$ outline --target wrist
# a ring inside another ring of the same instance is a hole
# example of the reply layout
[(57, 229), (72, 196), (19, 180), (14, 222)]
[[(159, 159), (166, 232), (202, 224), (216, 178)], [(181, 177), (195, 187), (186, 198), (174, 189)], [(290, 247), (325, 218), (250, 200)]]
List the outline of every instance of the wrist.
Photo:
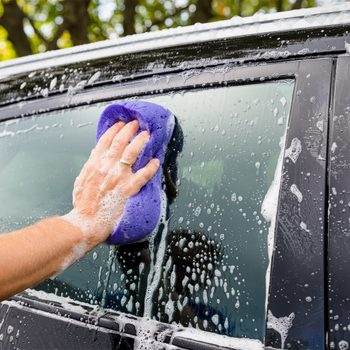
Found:
[(99, 244), (104, 242), (108, 238), (103, 233), (103, 229), (101, 232), (101, 227), (97, 227), (94, 220), (83, 215), (74, 208), (72, 211), (65, 215), (61, 217), (65, 222), (79, 230), (81, 232), (82, 238), (86, 243), (88, 251), (94, 248)]
[(77, 260), (84, 256), (89, 250), (88, 241), (82, 231), (78, 226), (74, 225), (61, 216), (56, 216), (39, 221), (35, 225), (40, 233), (42, 233), (46, 238), (49, 234), (51, 243), (56, 247), (55, 251), (58, 260), (60, 260), (58, 269), (56, 266), (54, 273), (63, 271)]

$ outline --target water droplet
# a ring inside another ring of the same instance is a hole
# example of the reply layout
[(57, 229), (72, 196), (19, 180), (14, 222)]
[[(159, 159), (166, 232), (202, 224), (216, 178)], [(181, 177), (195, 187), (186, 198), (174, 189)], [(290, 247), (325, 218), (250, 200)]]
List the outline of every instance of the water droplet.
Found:
[(45, 88), (41, 90), (41, 94), (43, 97), (47, 97), (49, 93), (49, 92), (48, 88)]
[(199, 206), (195, 209), (194, 214), (197, 218), (201, 213), (201, 209)]
[(101, 74), (101, 73), (102, 72), (98, 71), (94, 73), (90, 78), (87, 83), (89, 85), (90, 85), (97, 81), (99, 78)]
[(52, 90), (56, 87), (57, 81), (57, 77), (55, 77), (51, 80), (49, 89)]

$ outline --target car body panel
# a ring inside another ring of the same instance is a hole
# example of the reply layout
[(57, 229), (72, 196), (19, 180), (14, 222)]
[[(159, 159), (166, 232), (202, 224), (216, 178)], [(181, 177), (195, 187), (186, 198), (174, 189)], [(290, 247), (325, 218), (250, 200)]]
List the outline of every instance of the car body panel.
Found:
[(329, 207), (328, 240), (328, 287), (327, 291), (328, 301), (328, 340), (330, 349), (336, 348), (343, 344), (344, 348), (350, 343), (350, 335), (349, 330), (350, 318), (349, 314), (350, 306), (350, 301), (349, 297), (350, 293), (348, 279), (350, 272), (350, 241), (349, 237), (350, 227), (349, 217), (350, 189), (350, 165), (349, 161), (350, 145), (349, 113), (350, 109), (349, 81), (350, 76), (350, 55), (338, 57), (334, 99), (330, 123), (330, 132), (328, 165), (329, 169), (328, 185)]
[(324, 289), (325, 277), (324, 255), (326, 199), (326, 161), (328, 118), (330, 98), (330, 85), (332, 74), (333, 60), (302, 61), (298, 74), (295, 97), (292, 106), (290, 123), (286, 143), (286, 149), (276, 228), (268, 308), (272, 315), (268, 315), (268, 321), (275, 327), (268, 327), (266, 333), (267, 345), (281, 347), (281, 335), (277, 332), (275, 323), (282, 322), (282, 318), (289, 317), (291, 322), (287, 328), (288, 336), (286, 346), (295, 349), (325, 349)]

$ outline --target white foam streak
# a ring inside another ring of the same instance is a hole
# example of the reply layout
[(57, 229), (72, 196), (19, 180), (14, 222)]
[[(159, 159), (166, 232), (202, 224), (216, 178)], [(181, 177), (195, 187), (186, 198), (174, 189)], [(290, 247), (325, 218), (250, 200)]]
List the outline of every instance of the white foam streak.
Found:
[(281, 149), (277, 163), (275, 171), (274, 178), (267, 192), (263, 201), (261, 209), (261, 213), (265, 220), (270, 223), (268, 234), (268, 240), (267, 244), (268, 248), (268, 260), (269, 258), (268, 267), (266, 273), (266, 292), (265, 309), (267, 312), (268, 290), (269, 292), (270, 277), (271, 263), (273, 250), (276, 220), (278, 204), (279, 194), (281, 183), (282, 172), (285, 144), (285, 135), (281, 137), (279, 145)]
[[(153, 301), (152, 303), (153, 296), (159, 284), (161, 276), (162, 270), (162, 264), (164, 259), (166, 248), (166, 236), (168, 232), (168, 221), (166, 221), (166, 209), (167, 201), (165, 191), (161, 191), (161, 208), (160, 219), (158, 224), (155, 229), (152, 233), (149, 238), (149, 249), (151, 258), (150, 265), (150, 269), (148, 277), (146, 294), (144, 301), (144, 317), (149, 317), (150, 319), (152, 315), (152, 311)], [(155, 260), (154, 259), (154, 240), (159, 228), (159, 224), (163, 222), (164, 223), (164, 227), (162, 231), (160, 242), (157, 252)]]
[(285, 342), (287, 338), (289, 330), (292, 327), (294, 318), (296, 314), (292, 313), (288, 316), (278, 318), (274, 316), (270, 310), (269, 311), (268, 313), (267, 328), (273, 329), (280, 334), (281, 338), (281, 349), (284, 349)]

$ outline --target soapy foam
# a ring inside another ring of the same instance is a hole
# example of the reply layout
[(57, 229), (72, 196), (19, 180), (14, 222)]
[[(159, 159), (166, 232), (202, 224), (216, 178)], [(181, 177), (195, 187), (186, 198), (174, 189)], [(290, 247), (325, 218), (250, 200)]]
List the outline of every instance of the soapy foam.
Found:
[(349, 345), (347, 341), (343, 340), (341, 340), (340, 342), (339, 340), (338, 347), (339, 345), (339, 350), (347, 350), (349, 349)]
[(291, 159), (293, 163), (297, 163), (296, 162), (302, 150), (302, 148), (300, 140), (297, 138), (293, 138), (293, 139), (290, 146), (285, 152), (285, 157), (287, 157)]
[(101, 307), (105, 308), (107, 304), (107, 298), (106, 300), (107, 294), (107, 290), (110, 279), (111, 274), (112, 270), (112, 264), (114, 263), (116, 256), (116, 249), (118, 249), (114, 246), (110, 246), (109, 249), (109, 254), (107, 264), (107, 273), (105, 278), (102, 282), (103, 288), (101, 304)]
[(61, 217), (65, 220), (74, 226), (78, 228), (82, 232), (84, 236), (84, 240), (80, 243), (75, 245), (72, 249), (70, 254), (64, 258), (64, 259), (56, 275), (52, 276), (54, 277), (62, 272), (66, 269), (76, 261), (86, 254), (88, 247), (88, 242), (89, 234), (91, 230), (90, 228), (90, 224), (85, 220), (83, 218), (77, 211), (78, 210), (73, 209), (72, 211)]
[(24, 291), (28, 295), (39, 299), (44, 300), (51, 302), (53, 302), (68, 311), (84, 314), (86, 313), (88, 309), (91, 309), (91, 305), (87, 303), (82, 303), (84, 302), (74, 300), (69, 297), (64, 297), (51, 293), (49, 293), (32, 289), (28, 289)]
[(270, 223), (268, 234), (268, 243), (267, 241), (268, 249), (268, 265), (266, 273), (266, 289), (265, 310), (267, 311), (268, 294), (269, 290), (270, 280), (270, 274), (274, 241), (275, 229), (276, 224), (277, 214), (278, 201), (281, 183), (282, 170), (283, 164), (283, 158), (285, 146), (285, 135), (281, 137), (279, 145), (281, 149), (278, 159), (273, 180), (270, 187), (267, 192), (261, 206), (261, 213), (265, 220)]
[(287, 338), (289, 330), (292, 327), (294, 318), (295, 318), (295, 314), (291, 313), (289, 316), (283, 317), (278, 318), (274, 316), (270, 310), (268, 312), (267, 328), (273, 329), (274, 330), (280, 334), (281, 338), (281, 349), (284, 349), (285, 342)]
[[(19, 309), (27, 311), (29, 313), (34, 314), (41, 315), (47, 318), (58, 320), (62, 322), (67, 322), (67, 317), (57, 314), (51, 313), (37, 309), (28, 307), (23, 305), (16, 301), (12, 300), (6, 300), (1, 302), (3, 303), (1, 304), (7, 305), (10, 307), (14, 307)], [(114, 334), (118, 334), (118, 332), (110, 329), (105, 329), (107, 328), (97, 326), (90, 323), (84, 323), (84, 327), (88, 328), (90, 330), (94, 330), (105, 333), (109, 334), (113, 333)], [(81, 321), (78, 321), (70, 318), (68, 323), (81, 327)], [(51, 299), (52, 294), (49, 294)]]
[[(219, 344), (222, 346), (239, 350), (263, 350), (263, 345), (259, 340), (244, 338), (234, 338), (206, 332), (197, 329), (185, 328), (175, 325), (165, 325), (157, 321), (151, 320), (146, 317), (141, 318), (131, 317), (124, 314), (118, 314), (116, 317), (114, 311), (110, 309), (109, 317), (114, 319), (118, 326), (118, 331), (112, 331), (117, 334), (124, 333), (126, 324), (131, 324), (135, 327), (136, 335), (134, 343), (134, 350), (148, 350), (171, 349), (177, 348), (171, 344), (177, 337), (190, 340), (195, 340), (211, 344)], [(57, 304), (66, 310), (83, 314), (87, 314), (91, 308), (90, 304), (76, 301), (68, 297), (62, 297), (54, 294), (29, 289), (25, 292), (31, 296)], [(83, 324), (90, 329), (110, 333), (111, 331), (97, 326), (98, 318), (104, 315), (109, 310), (101, 310), (94, 308), (89, 314), (91, 317), (91, 322), (95, 322), (96, 326), (89, 323)], [(68, 320), (66, 317), (37, 310), (32, 310), (52, 319)], [(22, 308), (26, 307), (14, 301), (7, 301), (7, 305)], [(166, 336), (171, 336), (171, 340), (169, 345), (163, 343)], [(70, 319), (69, 322), (76, 324), (80, 324), (80, 322), (75, 320)]]
[(303, 195), (302, 194), (298, 188), (296, 184), (292, 184), (290, 188), (291, 192), (295, 195), (299, 203), (301, 203), (303, 199)]
[(77, 260), (84, 256), (87, 251), (88, 245), (86, 240), (84, 240), (84, 241), (74, 246), (71, 253), (66, 257), (65, 258), (60, 268), (60, 269), (59, 273), (65, 270)]
[[(168, 231), (168, 222), (166, 219), (166, 211), (167, 201), (165, 192), (162, 189), (161, 194), (161, 204), (160, 217), (159, 222), (155, 229), (149, 237), (149, 247), (151, 259), (150, 264), (150, 269), (148, 277), (146, 293), (144, 301), (144, 317), (148, 317), (151, 318), (152, 314), (152, 308), (153, 304), (152, 300), (155, 292), (158, 287), (160, 281), (162, 269), (162, 264), (164, 259), (166, 248), (166, 238)], [(164, 222), (164, 226), (162, 230), (160, 243), (158, 249), (154, 262), (154, 241), (160, 224)]]
[[(84, 240), (73, 248), (71, 253), (64, 260), (58, 273), (60, 273), (81, 257), (84, 256), (88, 248), (88, 241), (95, 235), (99, 233), (93, 228), (99, 225), (92, 225), (92, 224), (88, 218), (80, 213), (78, 209), (74, 208), (72, 211), (62, 217), (65, 220), (80, 229), (84, 236)], [(115, 219), (117, 218), (119, 212), (119, 220), (121, 216), (123, 208), (125, 204), (125, 199), (122, 198), (117, 189), (107, 192), (103, 199), (101, 200), (99, 212), (96, 216), (98, 219), (98, 224), (103, 227), (110, 227), (114, 229), (120, 221)], [(75, 202), (77, 193), (82, 189), (78, 186), (73, 191), (73, 202)], [(76, 184), (79, 180), (77, 177)]]

